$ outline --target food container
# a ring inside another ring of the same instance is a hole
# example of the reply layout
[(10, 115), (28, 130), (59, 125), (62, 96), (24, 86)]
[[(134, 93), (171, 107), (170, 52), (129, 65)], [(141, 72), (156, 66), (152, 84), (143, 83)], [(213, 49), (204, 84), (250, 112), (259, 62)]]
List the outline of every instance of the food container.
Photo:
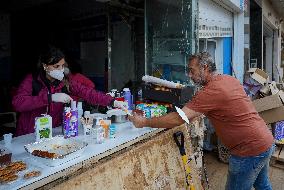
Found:
[[(62, 136), (57, 136), (52, 138), (33, 143), (25, 145), (24, 147), (27, 152), (31, 154), (34, 159), (48, 166), (50, 166), (54, 167), (67, 162), (80, 156), (83, 152), (88, 143), (79, 140), (74, 138), (70, 138), (66, 139)], [(49, 153), (55, 153), (56, 156), (50, 158), (37, 156), (32, 154), (34, 150), (45, 151)]]
[(108, 118), (111, 119), (112, 123), (122, 123), (127, 121), (127, 114), (126, 112), (119, 109), (111, 109), (113, 110), (109, 110), (107, 113)]
[(112, 123), (122, 123), (127, 122), (127, 115), (113, 115), (109, 117), (111, 119)]

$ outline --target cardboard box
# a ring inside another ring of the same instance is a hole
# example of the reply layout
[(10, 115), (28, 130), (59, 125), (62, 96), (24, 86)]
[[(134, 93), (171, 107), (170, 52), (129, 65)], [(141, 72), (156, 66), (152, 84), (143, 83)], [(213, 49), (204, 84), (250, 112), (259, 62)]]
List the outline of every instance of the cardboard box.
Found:
[(261, 112), (275, 108), (279, 108), (277, 107), (283, 106), (282, 102), (278, 94), (274, 95), (273, 95), (258, 99), (254, 100), (253, 103), (255, 107), (257, 112)]
[(280, 98), (282, 101), (283, 104), (284, 102), (284, 93), (281, 89), (278, 94)]
[(252, 78), (258, 82), (263, 85), (267, 82), (268, 78), (268, 76), (263, 70), (256, 68), (252, 68), (247, 71), (250, 73), (251, 73), (251, 78)]
[(274, 123), (278, 121), (280, 121), (284, 120), (284, 106), (280, 106), (282, 107), (275, 108), (268, 110), (264, 111), (260, 113), (259, 114), (267, 124)]
[(253, 101), (254, 107), (255, 105), (256, 110), (263, 119), (267, 124), (273, 123), (284, 120), (284, 107), (281, 100), (280, 96), (277, 94), (269, 96), (259, 99)]
[(276, 85), (276, 82), (274, 81), (272, 81), (270, 85), (269, 83), (269, 87), (272, 95), (276, 94), (280, 91), (279, 90)]

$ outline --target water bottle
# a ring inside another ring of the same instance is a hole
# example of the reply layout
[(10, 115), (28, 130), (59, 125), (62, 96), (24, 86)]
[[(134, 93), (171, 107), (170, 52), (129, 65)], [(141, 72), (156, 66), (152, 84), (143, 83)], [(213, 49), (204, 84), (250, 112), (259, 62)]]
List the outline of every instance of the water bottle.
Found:
[(132, 96), (129, 88), (125, 88), (123, 89), (124, 93), (123, 94), (124, 98), (128, 103), (128, 110), (132, 110)]
[(109, 137), (110, 139), (115, 138), (116, 128), (117, 127), (113, 124), (112, 123), (109, 127)]
[(82, 127), (81, 118), (83, 115), (83, 113), (82, 102), (78, 102), (77, 104), (78, 116), (78, 126), (81, 127)]
[(96, 143), (98, 144), (102, 144), (104, 142), (105, 138), (105, 132), (104, 128), (100, 125), (97, 125), (96, 128)]
[(104, 135), (105, 137), (105, 132), (103, 127), (100, 124), (99, 120), (98, 119), (94, 125), (93, 124), (93, 128), (92, 131), (93, 129), (92, 135), (94, 139), (96, 144), (101, 144), (103, 143), (105, 138)]
[(78, 136), (78, 111), (76, 105), (76, 101), (71, 101), (71, 120), (70, 131), (69, 131), (71, 136), (73, 137)]

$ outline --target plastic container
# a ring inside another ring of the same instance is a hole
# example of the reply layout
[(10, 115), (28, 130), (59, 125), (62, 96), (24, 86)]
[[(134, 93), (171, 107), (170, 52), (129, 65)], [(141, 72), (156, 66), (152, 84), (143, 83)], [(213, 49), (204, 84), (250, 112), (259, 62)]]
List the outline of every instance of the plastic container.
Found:
[(82, 127), (82, 124), (80, 119), (83, 115), (83, 113), (82, 102), (78, 102), (77, 106), (78, 114), (78, 126), (81, 127)]
[(128, 103), (128, 110), (132, 110), (132, 103), (133, 105), (132, 100), (132, 95), (129, 88), (124, 88), (123, 91), (123, 93), (124, 91), (123, 96), (126, 102), (127, 100)]
[(111, 139), (115, 138), (116, 134), (116, 126), (113, 124), (112, 123), (109, 127), (109, 138)]
[(71, 123), (70, 128), (72, 132), (71, 131), (71, 136), (73, 137), (78, 136), (78, 110), (76, 105), (76, 101), (72, 101), (71, 104), (71, 115), (72, 113), (71, 119)]
[(9, 134), (5, 134), (3, 135), (4, 139), (4, 143), (6, 147), (7, 147), (11, 146), (12, 138), (12, 133), (7, 133)]
[(100, 121), (98, 119), (95, 124), (96, 125), (93, 125), (92, 131), (92, 135), (94, 139), (96, 144), (102, 144), (104, 142), (105, 138), (105, 132), (104, 128), (100, 125)]
[(40, 117), (36, 117), (35, 120), (35, 130), (36, 140), (37, 142), (41, 140), (42, 139), (47, 138), (51, 138), (52, 136), (52, 117), (49, 115), (45, 115), (44, 113), (44, 115)]

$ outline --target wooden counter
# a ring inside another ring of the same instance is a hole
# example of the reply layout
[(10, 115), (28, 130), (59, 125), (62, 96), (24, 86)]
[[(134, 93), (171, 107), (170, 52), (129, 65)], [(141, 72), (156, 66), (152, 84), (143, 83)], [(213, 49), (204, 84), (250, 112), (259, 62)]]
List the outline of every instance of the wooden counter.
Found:
[[(19, 178), (14, 182), (0, 185), (0, 190), (29, 189), (90, 189), (108, 190), (129, 189), (184, 189), (185, 178), (185, 174), (179, 150), (173, 139), (173, 133), (177, 131), (182, 131), (185, 136), (185, 145), (187, 154), (190, 155), (192, 150), (189, 136), (184, 125), (175, 128), (170, 130), (145, 128), (139, 129), (135, 128), (131, 122), (116, 124), (117, 125), (116, 139), (108, 139), (102, 144), (95, 144), (95, 141), (81, 134), (79, 129), (79, 136), (74, 138), (80, 139), (89, 143), (80, 156), (74, 159), (54, 167), (50, 167), (41, 162), (34, 160), (34, 157), (25, 151), (24, 145), (35, 142), (35, 138), (34, 134), (29, 134), (13, 138), (9, 148), (13, 154), (12, 161), (24, 161), (27, 165), (27, 169), (19, 173)], [(196, 174), (195, 161), (192, 161), (191, 164), (194, 184), (197, 190), (201, 189), (200, 182)], [(41, 175), (37, 177), (26, 180), (22, 177), (28, 170), (37, 170), (41, 171)], [(61, 128), (53, 128), (53, 136), (61, 135)], [(191, 137), (194, 137), (192, 129), (196, 128), (191, 125)], [(0, 140), (0, 145), (3, 146), (4, 142)]]
[[(41, 180), (24, 187), (23, 189), (32, 189), (36, 188), (45, 189), (52, 189), (65, 190), (78, 189), (91, 190), (98, 189), (100, 190), (105, 189), (109, 190), (128, 189), (184, 189), (185, 175), (179, 151), (174, 141), (172, 136), (175, 131), (183, 131), (186, 139), (186, 151), (189, 156), (191, 149), (189, 139), (186, 129), (183, 125), (170, 130), (157, 130), (142, 136), (136, 139), (121, 145), (115, 148), (65, 169)], [(199, 179), (195, 170), (195, 163), (191, 162), (194, 183), (196, 184), (196, 190), (202, 189), (200, 183)]]

